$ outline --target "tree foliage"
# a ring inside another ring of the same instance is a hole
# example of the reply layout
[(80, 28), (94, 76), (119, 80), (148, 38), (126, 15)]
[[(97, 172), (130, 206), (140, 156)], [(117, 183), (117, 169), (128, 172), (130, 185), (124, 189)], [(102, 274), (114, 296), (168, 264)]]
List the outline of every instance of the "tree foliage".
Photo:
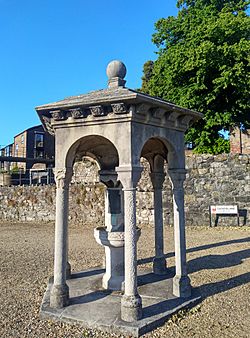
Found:
[(154, 62), (150, 60), (149, 61), (145, 62), (143, 68), (142, 84), (141, 91), (145, 93), (148, 93), (149, 91), (149, 86), (148, 86), (150, 78), (152, 77)]
[[(153, 36), (153, 41), (158, 48), (158, 57), (154, 64), (148, 62), (145, 64), (142, 90), (152, 95), (158, 96), (175, 103), (203, 113), (205, 118), (197, 123), (186, 133), (186, 141), (194, 143), (196, 152), (218, 153), (228, 151), (229, 147), (228, 141), (223, 138), (221, 130), (230, 131), (230, 128), (239, 125), (246, 127), (250, 125), (249, 95), (250, 89), (250, 19), (246, 12), (249, 1), (243, 0), (179, 0), (177, 4), (179, 11), (177, 17), (172, 16), (157, 21), (155, 25), (156, 31)], [(150, 68), (149, 77), (147, 72), (149, 64)]]

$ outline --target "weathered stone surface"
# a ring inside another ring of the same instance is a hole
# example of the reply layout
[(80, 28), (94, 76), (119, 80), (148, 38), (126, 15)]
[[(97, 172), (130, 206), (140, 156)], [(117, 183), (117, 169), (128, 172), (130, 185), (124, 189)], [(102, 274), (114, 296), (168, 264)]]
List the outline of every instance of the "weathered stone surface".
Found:
[[(70, 297), (70, 303), (66, 308), (56, 309), (50, 307), (49, 301), (52, 284), (49, 282), (48, 287), (43, 299), (40, 315), (43, 318), (58, 320), (64, 322), (76, 323), (84, 327), (91, 328), (97, 328), (110, 333), (111, 337), (115, 333), (130, 336), (138, 337), (161, 325), (172, 315), (176, 312), (186, 307), (189, 308), (197, 304), (200, 300), (200, 296), (198, 290), (193, 290), (192, 295), (188, 298), (181, 298), (173, 296), (172, 291), (172, 275), (158, 276), (152, 274), (151, 270), (146, 270), (140, 271), (138, 276), (139, 284), (138, 289), (142, 296), (141, 298), (135, 297), (132, 299), (123, 299), (124, 306), (120, 314), (121, 293), (114, 292), (101, 289), (101, 279), (104, 271), (98, 267), (86, 270), (72, 275), (72, 277), (69, 281)], [(126, 321), (121, 320), (121, 314), (128, 317)], [(136, 321), (138, 314), (141, 320)], [(152, 283), (147, 283), (151, 279)]]

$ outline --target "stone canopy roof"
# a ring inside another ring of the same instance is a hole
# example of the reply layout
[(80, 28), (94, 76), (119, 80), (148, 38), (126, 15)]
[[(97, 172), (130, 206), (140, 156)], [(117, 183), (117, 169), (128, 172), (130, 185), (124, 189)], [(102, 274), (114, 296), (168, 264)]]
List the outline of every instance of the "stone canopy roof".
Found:
[(36, 107), (36, 111), (59, 109), (69, 108), (74, 106), (96, 104), (104, 104), (108, 102), (114, 102), (118, 100), (134, 101), (135, 99), (155, 105), (160, 106), (168, 107), (170, 109), (176, 109), (184, 111), (198, 117), (202, 117), (202, 114), (189, 109), (184, 108), (162, 99), (158, 97), (153, 96), (131, 89), (124, 87), (120, 87), (116, 88), (110, 88), (93, 91), (88, 93), (75, 96), (70, 96), (56, 102), (51, 103)]
[(74, 121), (78, 123), (82, 122), (87, 123), (97, 119), (101, 122), (104, 118), (106, 120), (113, 119), (120, 119), (126, 117), (138, 122), (156, 125), (163, 127), (184, 131), (193, 123), (201, 118), (203, 114), (197, 112), (186, 108), (181, 107), (158, 97), (151, 96), (135, 90), (124, 87), (125, 81), (117, 77), (111, 79), (113, 82), (109, 88), (100, 90), (92, 91), (86, 94), (71, 96), (59, 101), (36, 107), (36, 110), (44, 126), (49, 132), (53, 133), (54, 125), (59, 123), (55, 121), (60, 121), (60, 123), (65, 123)]

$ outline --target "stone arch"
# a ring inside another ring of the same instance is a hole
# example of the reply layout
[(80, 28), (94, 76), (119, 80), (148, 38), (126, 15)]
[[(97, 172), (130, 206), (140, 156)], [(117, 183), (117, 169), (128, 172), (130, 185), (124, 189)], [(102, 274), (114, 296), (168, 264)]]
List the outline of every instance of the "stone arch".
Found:
[(155, 256), (153, 260), (153, 271), (155, 274), (164, 275), (166, 272), (166, 260), (164, 256), (164, 234), (163, 227), (164, 229), (163, 212), (163, 185), (166, 175), (166, 171), (165, 164), (167, 163), (168, 167), (174, 165), (179, 166), (179, 159), (181, 155), (177, 152), (175, 147), (167, 139), (157, 136), (148, 138), (141, 149), (140, 157), (146, 159), (151, 169), (145, 175), (149, 174), (150, 179), (152, 186), (152, 202), (154, 222), (154, 227), (155, 237), (154, 235)]
[(99, 135), (86, 135), (79, 139), (73, 144), (71, 146), (68, 150), (66, 156), (66, 167), (73, 167), (74, 162), (84, 157), (89, 157), (93, 159), (97, 162), (98, 166), (101, 170), (114, 170), (119, 164), (119, 157), (117, 149), (111, 141), (104, 137)]
[[(107, 211), (106, 210), (107, 198), (109, 191), (109, 185), (113, 185), (113, 178), (115, 182), (116, 176), (115, 169), (119, 164), (119, 157), (117, 149), (111, 141), (107, 138), (103, 136), (96, 134), (90, 134), (81, 137), (74, 141), (68, 148), (65, 153), (65, 162), (66, 170), (73, 169), (74, 164), (84, 158), (90, 159), (96, 163), (98, 168), (98, 175), (100, 179), (100, 183), (104, 184), (105, 196), (105, 205), (103, 205), (105, 210), (105, 217), (104, 222), (106, 226), (108, 217), (106, 215)], [(103, 230), (106, 227), (100, 227), (99, 225), (97, 233), (103, 234)], [(69, 263), (67, 263), (68, 271), (68, 277), (70, 274), (70, 270), (71, 268)]]
[(179, 166), (180, 162), (179, 154), (178, 153), (175, 149), (171, 142), (170, 143), (167, 139), (160, 137), (150, 137), (143, 145), (141, 149), (140, 156), (144, 158), (149, 162), (151, 171), (161, 171), (165, 161), (171, 166), (175, 165), (177, 167)]

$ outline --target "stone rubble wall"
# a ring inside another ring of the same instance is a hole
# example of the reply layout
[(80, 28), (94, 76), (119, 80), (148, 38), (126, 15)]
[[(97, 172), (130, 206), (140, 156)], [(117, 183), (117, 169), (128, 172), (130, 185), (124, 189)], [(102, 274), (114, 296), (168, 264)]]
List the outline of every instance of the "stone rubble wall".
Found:
[[(228, 154), (222, 154), (215, 156), (210, 155), (194, 156), (187, 156), (186, 161), (186, 166), (188, 170), (188, 175), (185, 186), (186, 192), (186, 218), (187, 224), (198, 225), (202, 224), (209, 225), (209, 205), (228, 205), (237, 204), (240, 211), (240, 224), (243, 225), (245, 224), (250, 225), (249, 218), (250, 220), (250, 155)], [(218, 224), (229, 225), (237, 225), (237, 218), (234, 216), (226, 216), (218, 218)]]
[[(240, 211), (240, 224), (250, 225), (250, 155), (236, 155), (225, 154), (216, 156), (210, 155), (188, 155), (185, 160), (188, 173), (185, 185), (185, 197), (186, 225), (209, 225), (209, 204), (224, 205), (238, 204)], [(44, 185), (40, 186), (22, 186), (0, 187), (0, 220), (13, 221), (47, 222), (55, 220), (55, 185)], [(70, 187), (69, 216), (70, 222), (74, 224), (83, 223), (98, 226), (103, 225), (104, 207), (104, 194), (105, 186), (98, 182), (98, 168), (92, 161), (77, 164), (74, 169), (75, 174)], [(154, 215), (153, 208), (153, 198), (152, 185), (149, 178), (149, 164), (143, 160), (144, 170), (138, 184), (137, 203), (137, 219), (139, 224), (152, 224)], [(169, 180), (166, 175), (163, 194), (164, 216), (165, 224), (173, 224), (171, 189)], [(225, 217), (218, 218), (218, 225), (237, 225), (236, 217)]]

